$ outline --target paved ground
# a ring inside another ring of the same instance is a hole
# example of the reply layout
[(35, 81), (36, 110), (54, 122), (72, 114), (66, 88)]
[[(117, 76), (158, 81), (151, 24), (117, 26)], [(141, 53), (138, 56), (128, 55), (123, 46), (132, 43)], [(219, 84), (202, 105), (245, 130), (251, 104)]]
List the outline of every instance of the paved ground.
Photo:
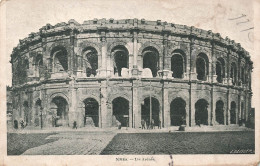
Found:
[(211, 132), (207, 133), (203, 132), (184, 132), (176, 133), (178, 132), (170, 133), (135, 133), (127, 134), (125, 133), (117, 134), (108, 145), (101, 153), (102, 154), (116, 155), (127, 154), (141, 154), (145, 155), (158, 154), (219, 154), (242, 153), (254, 153), (254, 132), (250, 131), (235, 131), (233, 132)]
[(58, 139), (58, 140), (38, 147), (32, 148), (24, 152), (23, 155), (88, 155), (96, 155), (100, 154), (103, 149), (104, 149), (114, 136), (117, 133), (107, 132), (65, 132), (47, 137), (47, 139)]
[(31, 134), (25, 133), (8, 133), (7, 138), (7, 154), (10, 155), (19, 155), (26, 151), (28, 149), (49, 143), (54, 141), (58, 139), (45, 139), (49, 136), (54, 134), (52, 133), (29, 133)]
[(240, 131), (216, 131), (207, 129), (207, 132), (203, 132), (204, 128), (198, 128), (199, 131), (193, 130), (193, 132), (179, 132), (172, 128), (173, 129), (140, 130), (142, 129), (124, 129), (120, 130), (114, 129), (73, 130), (58, 130), (54, 131), (50, 130), (16, 131), (18, 133), (8, 133), (8, 155), (74, 155), (101, 154), (108, 155), (131, 154), (210, 154), (247, 153), (254, 153), (254, 131), (247, 131), (241, 128)]

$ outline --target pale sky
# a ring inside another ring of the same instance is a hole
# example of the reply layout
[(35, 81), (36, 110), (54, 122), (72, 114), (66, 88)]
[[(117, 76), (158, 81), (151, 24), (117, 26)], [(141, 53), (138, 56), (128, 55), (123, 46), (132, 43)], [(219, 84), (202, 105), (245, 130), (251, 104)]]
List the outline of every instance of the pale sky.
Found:
[[(193, 26), (206, 30), (211, 30), (216, 33), (220, 33), (223, 38), (227, 36), (231, 39), (242, 45), (251, 55), (251, 59), (254, 61), (256, 57), (254, 57), (253, 38), (253, 30), (246, 30), (253, 27), (253, 13), (251, 1), (243, 0), (228, 1), (224, 0), (160, 0), (107, 0), (105, 1), (95, 0), (25, 0), (10, 0), (5, 2), (6, 4), (6, 56), (10, 56), (13, 48), (19, 43), (19, 39), (22, 39), (28, 36), (32, 32), (38, 32), (40, 28), (48, 23), (54, 25), (60, 22), (68, 22), (71, 18), (82, 24), (84, 20), (90, 20), (96, 18), (101, 19), (99, 18), (130, 19), (135, 18), (155, 21), (157, 20), (168, 21), (166, 22)], [(11, 65), (7, 63), (10, 59), (8, 57), (6, 64), (8, 64), (6, 75), (8, 85), (11, 85)], [(234, 19), (239, 17), (239, 19)]]

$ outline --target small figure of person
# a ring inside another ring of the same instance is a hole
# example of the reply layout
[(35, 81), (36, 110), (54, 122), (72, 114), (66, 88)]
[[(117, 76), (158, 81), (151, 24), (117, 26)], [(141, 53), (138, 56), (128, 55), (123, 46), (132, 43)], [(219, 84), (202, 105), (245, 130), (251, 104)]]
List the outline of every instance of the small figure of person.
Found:
[(149, 129), (149, 122), (150, 121), (146, 120), (146, 128)]
[(121, 129), (121, 124), (118, 120), (117, 125), (118, 125), (118, 129)]
[(161, 130), (161, 122), (159, 118), (158, 123), (158, 130), (160, 128)]
[(154, 127), (154, 119), (152, 119), (151, 122), (151, 129), (155, 128)]
[(16, 120), (14, 120), (14, 128), (17, 129), (18, 129), (18, 121)]
[(24, 129), (25, 125), (24, 127), (24, 121), (22, 119), (20, 123), (21, 124), (21, 128)]
[(145, 120), (143, 118), (141, 121), (142, 129), (145, 129)]
[(201, 127), (201, 123), (199, 119), (197, 122), (199, 127)]
[(77, 129), (77, 122), (75, 120), (73, 123), (73, 129)]

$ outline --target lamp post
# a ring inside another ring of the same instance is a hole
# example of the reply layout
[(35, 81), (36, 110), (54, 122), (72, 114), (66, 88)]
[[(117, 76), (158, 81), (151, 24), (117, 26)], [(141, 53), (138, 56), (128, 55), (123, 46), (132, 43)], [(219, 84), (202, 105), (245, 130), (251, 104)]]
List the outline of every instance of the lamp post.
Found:
[(40, 107), (40, 114), (41, 126), (41, 130), (43, 127), (43, 122), (42, 118), (43, 112), (43, 107)]

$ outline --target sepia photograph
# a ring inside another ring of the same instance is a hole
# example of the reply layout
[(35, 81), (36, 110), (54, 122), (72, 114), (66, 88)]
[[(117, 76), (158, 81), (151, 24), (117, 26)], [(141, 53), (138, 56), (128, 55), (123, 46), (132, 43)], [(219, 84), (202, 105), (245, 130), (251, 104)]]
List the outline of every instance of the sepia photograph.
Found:
[(259, 112), (257, 113), (259, 98), (259, 56), (255, 49), (260, 37), (256, 35), (256, 6), (260, 7), (258, 1), (233, 0), (228, 2), (223, 0), (198, 1), (154, 0), (131, 1), (111, 0), (105, 1), (81, 0), (77, 1), (67, 0), (42, 1), (38, 0), (10, 0), (1, 2), (1, 60), (1, 96), (4, 100), (1, 104), (1, 138), (0, 165), (81, 165), (214, 165), (259, 165)]

